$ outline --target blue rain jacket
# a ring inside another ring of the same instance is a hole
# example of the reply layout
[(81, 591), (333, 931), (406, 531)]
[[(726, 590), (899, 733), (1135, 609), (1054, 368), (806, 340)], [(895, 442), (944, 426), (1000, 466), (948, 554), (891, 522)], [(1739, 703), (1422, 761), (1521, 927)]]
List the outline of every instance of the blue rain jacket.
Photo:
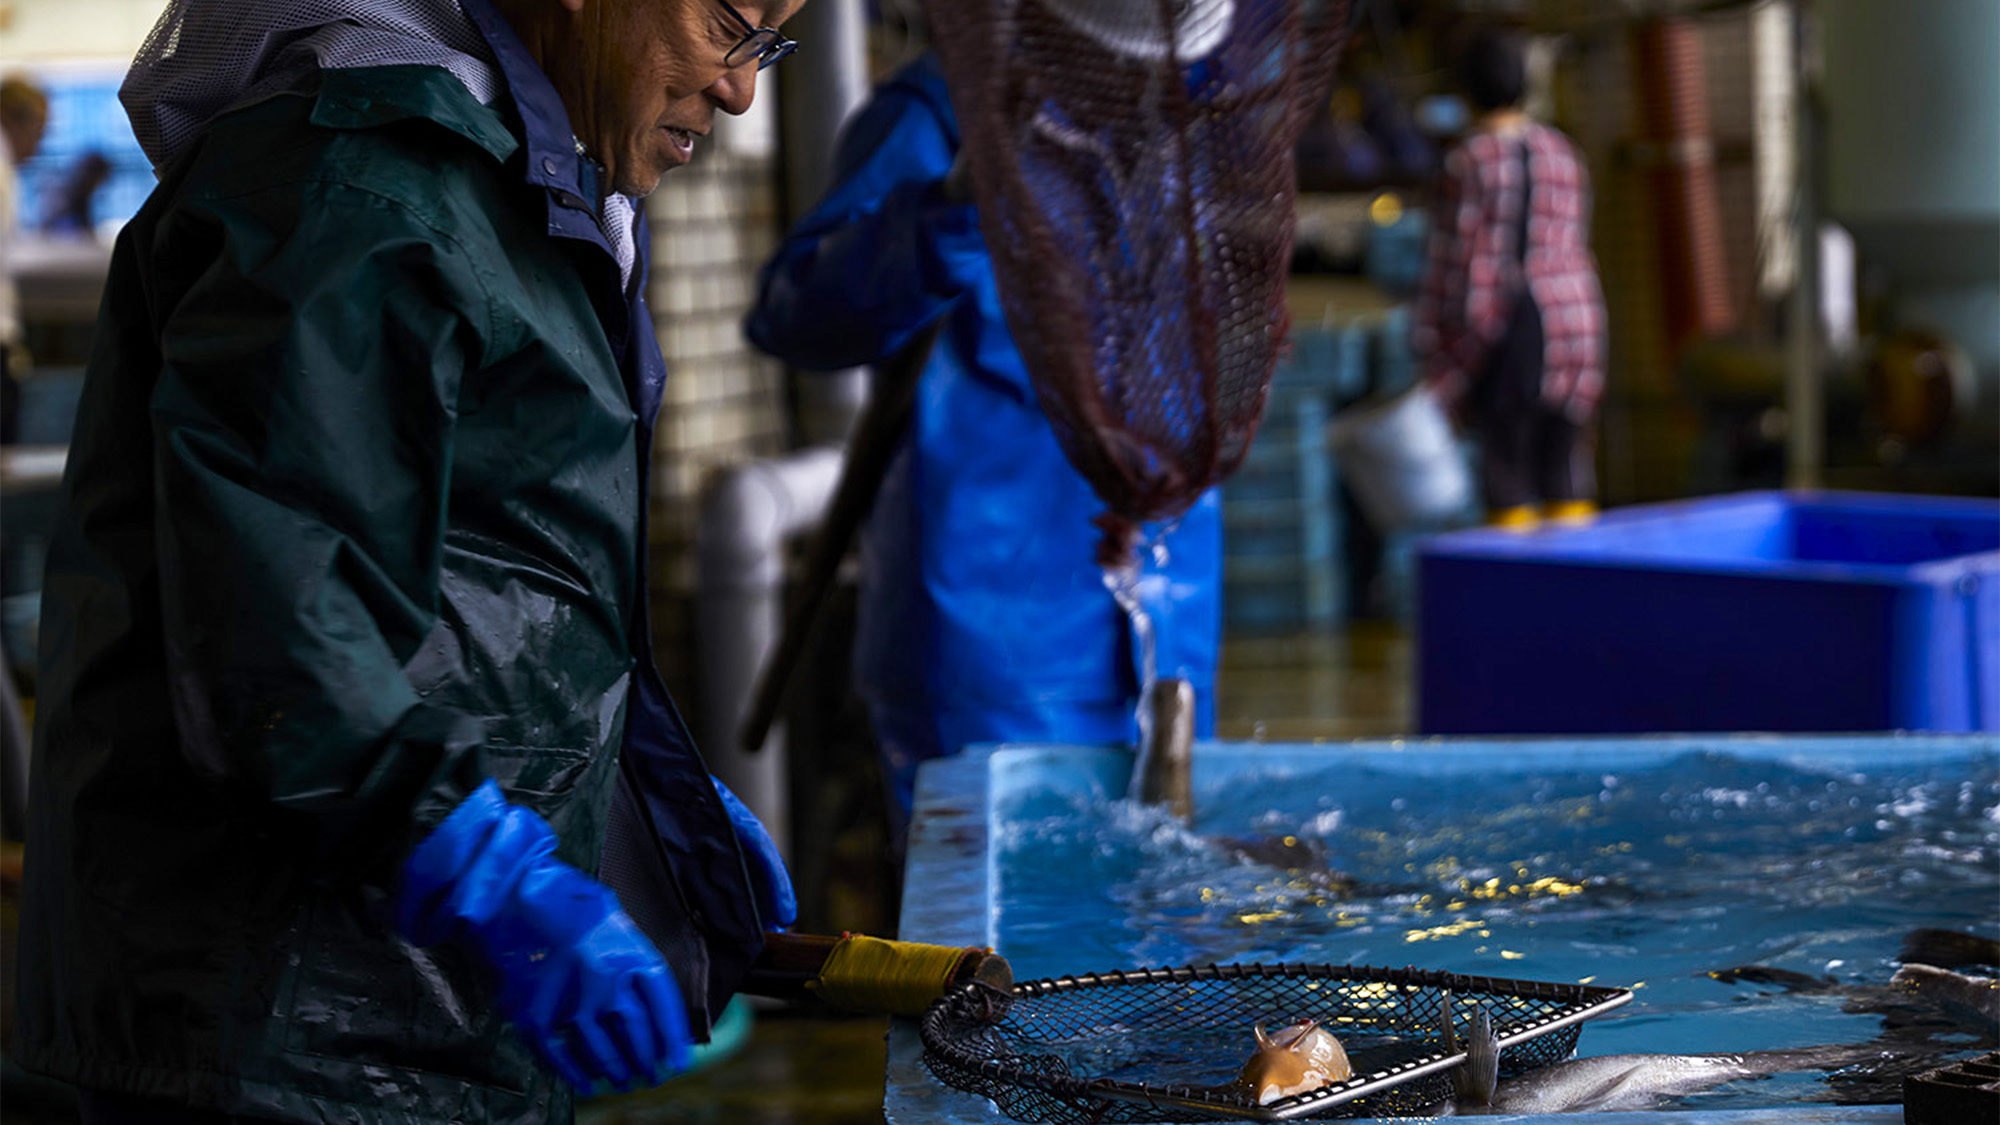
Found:
[[(864, 589), (856, 657), (861, 690), (874, 711), (894, 767), (986, 740), (1126, 741), (1136, 734), (1137, 648), (1093, 558), (1098, 532), (1089, 521), (1105, 507), (1060, 450), (1003, 317), (993, 269), (971, 205), (947, 202), (939, 189), (960, 145), (958, 126), (936, 57), (928, 53), (892, 78), (846, 128), (837, 155), (837, 186), (796, 226), (762, 274), (760, 299), (745, 328), (757, 346), (803, 369), (833, 369), (881, 361), (939, 314), (948, 318), (917, 390), (913, 425), (880, 493), (862, 542)], [(1144, 600), (1157, 626), (1159, 674), (1190, 678), (1200, 701), (1199, 731), (1211, 733), (1219, 622), (1220, 504), (1212, 489), (1163, 537), (1169, 561), (1146, 567)]]

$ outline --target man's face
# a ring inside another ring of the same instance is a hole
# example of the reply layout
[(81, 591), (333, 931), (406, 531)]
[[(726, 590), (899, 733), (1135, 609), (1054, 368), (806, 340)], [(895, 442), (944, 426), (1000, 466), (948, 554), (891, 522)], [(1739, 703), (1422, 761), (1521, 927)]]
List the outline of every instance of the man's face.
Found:
[[(718, 0), (565, 0), (571, 21), (561, 42), (554, 43), (541, 61), (564, 99), (574, 130), (592, 157), (605, 165), (615, 190), (641, 196), (656, 187), (662, 175), (690, 160), (697, 138), (709, 134), (717, 108), (732, 114), (745, 113), (754, 99), (758, 70), (754, 59), (734, 68), (724, 67), (725, 56), (747, 33)], [(754, 26), (776, 26), (800, 7), (805, 0), (747, 0), (734, 6)]]

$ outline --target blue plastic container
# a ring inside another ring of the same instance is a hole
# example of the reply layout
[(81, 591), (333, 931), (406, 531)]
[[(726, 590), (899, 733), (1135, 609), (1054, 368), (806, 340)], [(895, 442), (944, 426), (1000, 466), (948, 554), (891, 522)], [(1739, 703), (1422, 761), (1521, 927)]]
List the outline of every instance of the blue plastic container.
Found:
[(1331, 462), (1321, 434), (1327, 417), (1327, 391), (1320, 387), (1294, 384), (1276, 386), (1262, 427), (1240, 470), (1223, 484), (1224, 566), (1223, 614), (1229, 632), (1275, 634), (1330, 628), (1341, 615), (1335, 559), (1339, 532)]
[(1418, 722), (1426, 733), (1598, 733), (1712, 731), (2000, 731), (2000, 501), (1872, 494), (1763, 492), (1619, 510), (1586, 527), (1523, 533), (1485, 528), (1433, 537), (1418, 549)]

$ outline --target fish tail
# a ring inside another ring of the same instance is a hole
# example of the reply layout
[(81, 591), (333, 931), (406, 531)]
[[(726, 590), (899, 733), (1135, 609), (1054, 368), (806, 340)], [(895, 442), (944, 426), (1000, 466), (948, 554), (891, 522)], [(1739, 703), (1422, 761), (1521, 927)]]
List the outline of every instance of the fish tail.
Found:
[(1491, 1105), (1497, 1092), (1500, 1046), (1484, 1007), (1475, 1007), (1467, 1035), (1465, 1061), (1453, 1077), (1461, 1101), (1476, 1105)]

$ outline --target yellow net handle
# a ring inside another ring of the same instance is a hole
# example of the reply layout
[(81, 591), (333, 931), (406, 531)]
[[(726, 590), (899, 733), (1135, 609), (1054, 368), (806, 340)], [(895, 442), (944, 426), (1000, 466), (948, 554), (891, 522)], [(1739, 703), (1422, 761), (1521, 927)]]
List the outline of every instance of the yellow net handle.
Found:
[(954, 947), (889, 940), (852, 934), (843, 936), (829, 954), (816, 980), (807, 985), (823, 1000), (835, 1006), (859, 1012), (884, 1012), (896, 1015), (919, 1016), (942, 995), (968, 960), (990, 954), (992, 950), (975, 947)]

